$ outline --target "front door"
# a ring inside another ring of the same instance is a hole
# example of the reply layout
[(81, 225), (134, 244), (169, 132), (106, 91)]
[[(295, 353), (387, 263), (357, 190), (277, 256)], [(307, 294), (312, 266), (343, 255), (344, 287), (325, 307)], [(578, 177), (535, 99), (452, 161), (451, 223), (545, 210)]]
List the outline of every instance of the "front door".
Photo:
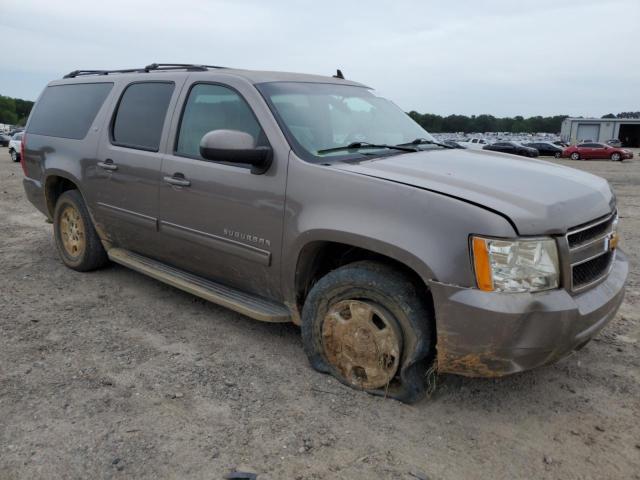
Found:
[(200, 141), (207, 132), (219, 129), (238, 130), (252, 134), (258, 146), (269, 146), (270, 142), (247, 101), (238, 91), (227, 85), (207, 83), (194, 83), (186, 94), (181, 116), (177, 121), (175, 140), (163, 160), (161, 173), (162, 181), (159, 193), (159, 229), (165, 261), (185, 270), (213, 280), (273, 299), (280, 298), (280, 258), (288, 152), (274, 148), (274, 160), (268, 171), (261, 175), (252, 174), (248, 166), (209, 161), (202, 158), (199, 151)]
[(98, 226), (105, 232), (113, 244), (142, 254), (153, 255), (157, 248), (157, 203), (162, 155), (159, 151), (172, 97), (178, 88), (174, 81), (155, 81), (132, 83), (124, 88), (108, 128), (107, 134), (103, 135), (98, 148), (97, 159), (92, 175), (88, 176), (89, 187), (94, 191), (96, 221)]

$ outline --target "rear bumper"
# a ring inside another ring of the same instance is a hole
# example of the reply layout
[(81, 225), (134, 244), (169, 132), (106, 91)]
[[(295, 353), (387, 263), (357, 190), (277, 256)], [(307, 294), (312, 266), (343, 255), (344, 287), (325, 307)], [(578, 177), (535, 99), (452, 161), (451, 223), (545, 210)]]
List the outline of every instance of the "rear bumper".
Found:
[(41, 212), (49, 219), (49, 215), (45, 198), (44, 189), (41, 182), (30, 178), (26, 176), (23, 180), (23, 186), (28, 200)]
[(628, 273), (628, 261), (623, 252), (618, 249), (612, 269), (606, 280), (598, 285), (580, 294), (570, 295), (565, 289), (533, 294), (516, 294), (494, 293), (432, 282), (430, 286), (433, 294), (436, 318), (438, 371), (468, 376), (493, 377), (506, 375), (530, 369), (557, 361), (586, 344), (614, 317), (624, 297), (624, 287)]

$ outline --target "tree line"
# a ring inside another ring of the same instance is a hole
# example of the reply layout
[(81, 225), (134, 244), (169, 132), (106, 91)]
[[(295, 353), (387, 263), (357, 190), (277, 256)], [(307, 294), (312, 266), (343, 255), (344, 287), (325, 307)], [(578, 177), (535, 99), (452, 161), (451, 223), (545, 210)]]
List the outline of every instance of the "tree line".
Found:
[(14, 125), (24, 126), (31, 110), (33, 106), (34, 102), (26, 100), (0, 95), (0, 123)]
[[(562, 121), (569, 115), (559, 115), (547, 117), (537, 116), (526, 118), (520, 116), (499, 118), (487, 114), (467, 116), (463, 115), (456, 115), (442, 116), (428, 113), (422, 114), (412, 110), (409, 115), (426, 130), (433, 133), (450, 132), (462, 132), (466, 133), (477, 132), (488, 132), (535, 133), (539, 132), (552, 133), (560, 133)], [(615, 115), (611, 113), (601, 117), (603, 118), (640, 118), (640, 112), (622, 112)]]
[(469, 116), (457, 115), (442, 116), (433, 114), (421, 114), (412, 110), (409, 115), (426, 130), (433, 133), (448, 132), (462, 132), (466, 133), (477, 132), (506, 132), (519, 133), (523, 132), (532, 133), (541, 132), (556, 133), (560, 132), (562, 121), (569, 115), (560, 115), (548, 117), (537, 116), (526, 118), (522, 116), (508, 117), (501, 118), (486, 114)]

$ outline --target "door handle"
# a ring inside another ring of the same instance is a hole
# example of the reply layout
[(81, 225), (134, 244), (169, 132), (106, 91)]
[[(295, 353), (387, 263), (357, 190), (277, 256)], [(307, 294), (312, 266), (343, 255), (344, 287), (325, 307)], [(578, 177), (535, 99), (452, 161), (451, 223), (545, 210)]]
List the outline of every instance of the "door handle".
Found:
[(184, 178), (185, 177), (181, 174), (177, 173), (172, 176), (166, 176), (163, 178), (164, 182), (165, 182), (171, 185), (178, 186), (187, 187), (191, 185), (190, 181)]
[(114, 171), (118, 169), (118, 166), (114, 164), (112, 160), (111, 159), (107, 159), (103, 162), (98, 162), (97, 165), (101, 168), (105, 170)]

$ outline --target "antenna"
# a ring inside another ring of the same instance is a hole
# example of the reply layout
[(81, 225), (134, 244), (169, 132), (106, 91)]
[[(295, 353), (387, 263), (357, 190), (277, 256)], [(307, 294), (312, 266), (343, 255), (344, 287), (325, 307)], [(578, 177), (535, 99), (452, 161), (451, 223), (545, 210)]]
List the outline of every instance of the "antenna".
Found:
[(337, 71), (335, 75), (333, 75), (334, 78), (343, 79), (345, 78), (341, 70), (339, 69), (337, 69)]

